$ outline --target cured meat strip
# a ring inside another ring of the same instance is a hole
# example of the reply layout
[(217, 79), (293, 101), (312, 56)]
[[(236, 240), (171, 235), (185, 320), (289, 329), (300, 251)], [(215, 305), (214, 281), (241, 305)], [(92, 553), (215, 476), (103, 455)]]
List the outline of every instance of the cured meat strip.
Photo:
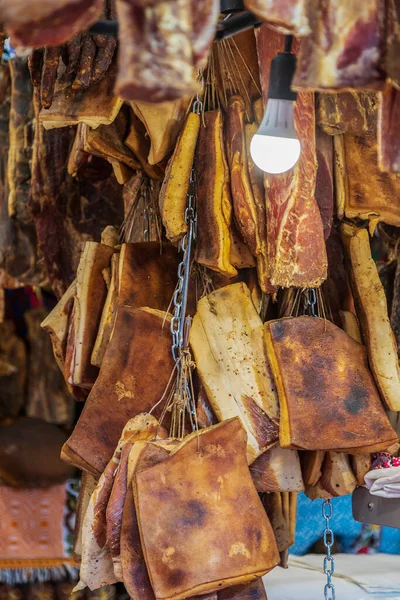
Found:
[(306, 0), (285, 0), (283, 3), (282, 0), (244, 0), (245, 7), (257, 16), (260, 20), (265, 21), (272, 27), (283, 33), (290, 33), (299, 36), (307, 36), (311, 33), (307, 13), (307, 4)]
[[(101, 473), (112, 455), (113, 449), (127, 420), (142, 412), (151, 410), (161, 399), (169, 381), (173, 368), (169, 324), (164, 312), (145, 308), (134, 310), (128, 307), (119, 307), (113, 335), (107, 348), (100, 373), (89, 395), (75, 429), (63, 449), (63, 455), (65, 460), (96, 475)], [(161, 415), (164, 405), (162, 401), (153, 412), (157, 417)], [(170, 425), (166, 415), (166, 426)]]
[(400, 372), (397, 355), (396, 341), (392, 332), (388, 315), (386, 298), (375, 263), (372, 257), (368, 232), (364, 229), (359, 230), (343, 225), (343, 237), (350, 268), (350, 281), (355, 300), (364, 340), (367, 347), (370, 366), (383, 400), (390, 410), (398, 411), (400, 407)]
[(244, 283), (237, 283), (222, 288), (200, 299), (197, 312), (193, 320), (190, 336), (190, 342), (196, 362), (199, 376), (214, 411), (219, 421), (238, 415), (246, 430), (248, 438), (247, 450), (249, 463), (278, 440), (279, 409), (276, 393), (267, 362), (263, 341), (262, 322), (253, 304), (249, 290)]
[[(205, 594), (237, 584), (245, 584), (271, 570), (280, 561), (271, 526), (250, 477), (246, 456), (246, 433), (237, 417), (212, 427), (187, 436), (168, 458), (156, 465), (138, 472), (134, 481), (134, 495), (142, 547), (150, 579), (156, 598), (180, 600), (198, 594)], [(191, 552), (200, 535), (203, 542), (196, 553)]]
[(183, 96), (190, 96), (198, 90), (192, 45), (191, 4), (185, 0), (164, 0), (143, 8), (133, 0), (116, 0), (117, 12), (120, 30), (119, 35), (121, 42), (119, 49), (119, 69), (115, 91), (125, 100), (156, 102), (178, 99)]
[(302, 40), (298, 57), (298, 64), (292, 86), (298, 89), (319, 90), (337, 90), (349, 88), (372, 89), (379, 89), (383, 87), (385, 78), (381, 70), (385, 32), (384, 28), (385, 0), (365, 0), (360, 4), (343, 0), (310, 0), (307, 11), (312, 34)]
[(12, 38), (14, 46), (35, 47), (40, 47), (60, 44), (70, 39), (76, 34), (90, 27), (101, 15), (105, 0), (59, 0), (55, 2), (51, 0), (16, 0), (12, 2), (1, 0), (0, 6), (2, 22), (4, 23), (9, 34)]
[(49, 47), (44, 50), (43, 65), (41, 77), (41, 87), (40, 92), (41, 104), (44, 108), (48, 108), (51, 106), (53, 99), (55, 85), (59, 63), (60, 56), (59, 55), (59, 47)]
[(16, 58), (10, 62), (11, 82), (11, 100), (9, 130), (9, 147), (7, 171), (9, 190), (8, 204), (10, 216), (15, 216), (18, 221), (25, 224), (32, 223), (32, 217), (29, 207), (29, 192), (31, 172), (29, 162), (29, 156), (26, 150), (26, 131), (33, 117), (32, 94), (32, 87), (29, 70), (26, 58)]
[(359, 136), (344, 135), (341, 139), (340, 149), (340, 158), (344, 169), (335, 171), (336, 181), (336, 190), (342, 190), (345, 217), (352, 218), (370, 219), (372, 231), (379, 221), (398, 226), (400, 225), (400, 207), (398, 203), (392, 200), (399, 196), (400, 190), (400, 174), (380, 172), (378, 166), (378, 151), (376, 137), (376, 128), (372, 122), (369, 131)]
[(334, 135), (344, 133), (351, 135), (360, 135), (368, 131), (371, 125), (376, 119), (376, 113), (378, 102), (378, 95), (373, 92), (361, 92), (353, 90), (351, 91), (336, 93), (321, 93), (316, 95), (316, 115), (317, 123), (327, 134)]
[(304, 491), (304, 486), (298, 452), (295, 450), (286, 449), (282, 448), (277, 444), (259, 456), (250, 467), (250, 472), (255, 486), (258, 492), (273, 492)]
[(254, 256), (261, 253), (257, 208), (255, 202), (246, 157), (245, 120), (245, 104), (240, 96), (232, 96), (228, 103), (226, 126), (227, 157), (230, 168), (231, 189), (235, 219), (242, 236)]
[(400, 173), (400, 137), (399, 132), (400, 112), (400, 93), (396, 88), (388, 86), (386, 90), (381, 93), (378, 112), (378, 153), (379, 169), (385, 172)]
[(325, 133), (318, 127), (316, 129), (316, 154), (318, 167), (317, 168), (315, 195), (320, 212), (323, 226), (325, 240), (329, 237), (332, 225), (334, 210), (334, 174), (333, 151), (333, 141), (332, 137)]
[(204, 125), (201, 126), (197, 152), (197, 175), (196, 182), (197, 216), (198, 228), (197, 232), (196, 259), (199, 263), (228, 277), (235, 276), (237, 272), (230, 262), (231, 241), (230, 236), (230, 230), (232, 211), (229, 184), (229, 172), (225, 154), (223, 138), (223, 118), (221, 110), (207, 111), (204, 115)]
[[(284, 287), (318, 287), (327, 277), (327, 261), (322, 222), (316, 199), (317, 158), (316, 153), (314, 96), (311, 92), (298, 94), (294, 109), (294, 119), (296, 131), (301, 145), (301, 152), (299, 160), (293, 169), (278, 175), (265, 175), (266, 200), (267, 248), (269, 275), (272, 285)], [(256, 35), (258, 56), (263, 94), (266, 100), (268, 93), (270, 60), (283, 48), (283, 36), (272, 32), (264, 25), (257, 30)]]

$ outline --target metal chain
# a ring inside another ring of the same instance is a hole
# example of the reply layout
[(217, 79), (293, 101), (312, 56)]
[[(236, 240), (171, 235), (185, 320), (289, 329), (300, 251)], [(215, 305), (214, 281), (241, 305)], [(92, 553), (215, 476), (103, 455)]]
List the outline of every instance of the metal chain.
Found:
[[(188, 346), (188, 337), (190, 325), (187, 321), (186, 316), (186, 311), (188, 290), (193, 244), (196, 234), (195, 187), (195, 169), (193, 165), (190, 175), (187, 197), (187, 206), (185, 212), (185, 221), (187, 225), (187, 232), (181, 242), (181, 249), (183, 252), (183, 257), (181, 262), (178, 267), (178, 283), (173, 296), (173, 300), (174, 312), (171, 320), (170, 329), (172, 336), (172, 351), (173, 359), (177, 364), (180, 360), (181, 354)], [(199, 115), (203, 108), (203, 104), (198, 94), (193, 104), (192, 111)]]
[(310, 288), (304, 291), (304, 310), (305, 314), (312, 316), (317, 316), (317, 298), (316, 291), (314, 288)]
[(327, 577), (327, 582), (324, 587), (324, 596), (325, 600), (335, 600), (335, 587), (331, 580), (334, 570), (334, 559), (331, 553), (331, 548), (334, 542), (334, 534), (330, 526), (330, 521), (333, 515), (333, 509), (331, 501), (329, 499), (324, 501), (322, 508), (322, 513), (325, 520), (325, 528), (323, 536), (324, 544), (326, 548), (326, 555), (323, 562), (324, 572)]

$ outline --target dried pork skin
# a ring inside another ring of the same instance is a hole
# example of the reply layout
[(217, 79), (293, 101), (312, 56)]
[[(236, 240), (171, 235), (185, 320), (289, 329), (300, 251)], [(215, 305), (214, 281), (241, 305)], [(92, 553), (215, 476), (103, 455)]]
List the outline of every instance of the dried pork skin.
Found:
[(304, 491), (304, 487), (299, 457), (297, 450), (286, 449), (282, 448), (277, 444), (259, 456), (250, 467), (250, 471), (253, 482), (258, 492), (287, 492), (291, 491), (296, 492)]
[[(64, 459), (94, 474), (102, 473), (110, 458), (124, 426), (127, 420), (143, 412), (149, 411), (162, 397), (172, 372), (173, 366), (169, 321), (164, 312), (148, 309), (135, 310), (125, 306), (120, 306), (118, 312), (113, 335), (107, 348), (100, 373), (86, 401), (77, 425), (63, 449)], [(156, 417), (160, 417), (163, 407), (162, 403), (153, 411)], [(169, 427), (168, 414), (165, 420), (165, 426)]]
[(318, 484), (333, 497), (351, 494), (357, 486), (357, 482), (351, 468), (349, 456), (345, 453), (327, 452), (322, 467), (322, 474)]
[(398, 362), (396, 341), (390, 325), (385, 294), (375, 263), (372, 257), (368, 232), (364, 230), (354, 230), (347, 233), (345, 229), (343, 238), (349, 262), (349, 277), (356, 305), (357, 313), (360, 322), (363, 338), (367, 348), (370, 367), (381, 394), (382, 399), (390, 410), (400, 411), (400, 371)]
[(108, 344), (111, 338), (116, 317), (118, 304), (118, 282), (119, 254), (115, 252), (111, 258), (111, 276), (102, 312), (99, 326), (91, 357), (91, 364), (100, 368)]
[(76, 514), (74, 530), (73, 552), (75, 561), (80, 563), (82, 552), (82, 536), (83, 522), (90, 499), (97, 484), (97, 479), (87, 472), (83, 471), (81, 475), (81, 480), (79, 493), (76, 506)]
[(176, 286), (178, 265), (181, 260), (176, 247), (171, 244), (163, 244), (160, 251), (160, 242), (140, 242), (123, 244), (120, 251), (118, 305), (122, 307), (137, 308), (145, 306), (161, 310), (167, 310)]
[[(165, 461), (137, 473), (134, 482), (134, 495), (142, 547), (151, 583), (157, 599), (182, 599), (198, 594), (205, 594), (237, 584), (249, 582), (274, 568), (280, 560), (271, 528), (249, 474), (246, 455), (246, 434), (239, 419), (235, 418), (215, 426), (190, 435), (182, 443)], [(192, 552), (194, 545), (201, 538), (205, 551)]]
[(223, 138), (223, 118), (221, 109), (204, 112), (204, 125), (201, 126), (196, 157), (197, 172), (196, 185), (197, 231), (196, 258), (197, 262), (228, 277), (236, 276), (237, 272), (230, 262), (231, 243), (229, 230), (232, 216), (232, 209), (229, 185), (229, 172), (225, 154)]
[(376, 120), (377, 115), (378, 95), (373, 92), (363, 92), (352, 90), (336, 93), (321, 93), (316, 95), (316, 115), (317, 123), (327, 134), (334, 135), (346, 133), (350, 135), (361, 135), (369, 129)]
[(159, 425), (157, 421), (153, 416), (146, 414), (140, 414), (128, 421), (122, 431), (120, 437), (112, 455), (101, 476), (91, 496), (85, 516), (82, 528), (82, 555), (80, 571), (80, 580), (77, 589), (87, 586), (92, 590), (116, 582), (110, 550), (107, 541), (107, 533), (106, 512), (115, 479), (115, 473), (120, 464), (122, 453), (126, 445), (132, 446), (136, 441), (152, 439), (156, 436)]
[(78, 33), (90, 27), (101, 15), (104, 4), (104, 0), (52, 0), (18, 0), (11, 2), (7, 0), (2, 0), (0, 6), (2, 17), (2, 21), (6, 26), (7, 31), (12, 38), (14, 46), (20, 45), (26, 47), (42, 47), (64, 43)]
[(263, 494), (261, 495), (263, 505), (272, 527), (276, 541), (277, 546), (280, 553), (284, 551), (294, 543), (294, 540), (291, 534), (289, 516), (289, 494), (278, 492), (267, 494)]
[(116, 4), (118, 20), (120, 25), (119, 37), (121, 41), (119, 53), (119, 66), (115, 92), (125, 100), (130, 101), (162, 102), (193, 95), (198, 89), (191, 37), (192, 33), (191, 8), (190, 3), (185, 0), (162, 0), (150, 6), (143, 8), (137, 5), (134, 0), (117, 0)]
[(107, 294), (107, 289), (102, 273), (103, 269), (109, 266), (114, 249), (109, 246), (95, 242), (87, 242), (84, 247), (77, 271), (77, 279), (76, 294), (74, 300), (74, 311), (73, 338), (72, 343), (67, 342), (67, 351), (72, 352), (72, 356), (66, 360), (68, 370), (66, 376), (68, 383), (90, 389), (96, 380), (98, 369), (91, 364), (91, 356), (96, 339), (104, 304)]
[(11, 86), (11, 100), (9, 130), (9, 147), (7, 173), (9, 189), (8, 204), (10, 216), (14, 216), (20, 223), (29, 224), (33, 221), (29, 207), (30, 173), (29, 154), (26, 147), (26, 130), (30, 125), (33, 118), (32, 95), (32, 84), (26, 58), (17, 58), (10, 62)]
[[(272, 285), (284, 287), (318, 287), (327, 277), (327, 259), (321, 217), (316, 198), (317, 161), (316, 152), (314, 95), (308, 92), (298, 94), (294, 109), (294, 118), (295, 126), (302, 149), (299, 160), (293, 169), (278, 175), (266, 175), (265, 180), (267, 235), (267, 249), (269, 276)], [(256, 36), (261, 82), (264, 98), (268, 92), (270, 61), (283, 45), (283, 35), (272, 32), (264, 25), (257, 30)]]
[(166, 168), (165, 177), (160, 192), (159, 201), (160, 211), (167, 238), (172, 242), (178, 241), (187, 232), (187, 224), (185, 218), (185, 212), (188, 200), (187, 195), (200, 126), (200, 117), (197, 113), (191, 112), (188, 116), (184, 126), (179, 136), (173, 153)]
[(136, 443), (129, 456), (126, 493), (123, 508), (120, 544), (122, 573), (124, 585), (131, 598), (140, 598), (144, 600), (156, 600), (150, 583), (144, 558), (141, 543), (133, 493), (133, 480), (137, 472), (155, 465), (168, 457), (169, 453), (167, 449), (148, 443)]
[(370, 89), (380, 89), (384, 84), (385, 78), (381, 70), (383, 55), (385, 31), (384, 24), (385, 5), (384, 0), (366, 0), (359, 4), (342, 0), (312, 0), (308, 3), (307, 12), (312, 34), (302, 40), (298, 57), (298, 62), (293, 84), (293, 88), (311, 90), (344, 90), (349, 88)]
[(190, 336), (190, 342), (196, 363), (199, 376), (217, 418), (220, 421), (236, 416), (240, 418), (246, 430), (248, 438), (248, 459), (250, 463), (267, 448), (274, 444), (278, 438), (279, 409), (276, 393), (267, 362), (263, 341), (262, 322), (253, 304), (249, 290), (244, 283), (237, 283), (222, 288), (202, 298), (198, 303), (198, 309), (193, 321)]
[(148, 159), (150, 148), (150, 140), (146, 132), (146, 129), (143, 123), (131, 108), (130, 117), (130, 124), (128, 133), (124, 140), (124, 144), (130, 149), (140, 162), (142, 170), (152, 179), (156, 179), (162, 181), (164, 178), (164, 170), (161, 166), (149, 164)]
[(333, 142), (332, 137), (327, 134), (318, 127), (316, 129), (316, 154), (318, 167), (317, 168), (315, 195), (317, 201), (321, 216), (325, 240), (329, 237), (332, 225), (334, 210), (334, 175), (333, 152)]
[(261, 20), (267, 22), (269, 26), (274, 28), (281, 32), (293, 34), (297, 36), (307, 36), (311, 33), (307, 13), (307, 4), (306, 0), (285, 0), (283, 3), (282, 0), (245, 0), (244, 3), (247, 10), (249, 10)]
[(396, 173), (400, 173), (400, 144), (399, 137), (400, 101), (400, 92), (394, 87), (388, 86), (380, 95), (380, 99), (378, 113), (378, 159), (379, 169), (384, 172)]
[(368, 368), (366, 349), (329, 321), (315, 317), (302, 316), (270, 321), (265, 324), (265, 339), (268, 357), (277, 387), (280, 405), (280, 445), (285, 448), (294, 448), (308, 450), (324, 450), (347, 451), (352, 453), (384, 450), (392, 444), (396, 435), (387, 418), (372, 376)]
[(246, 155), (245, 122), (245, 104), (240, 96), (233, 96), (229, 99), (226, 121), (226, 131), (227, 157), (230, 170), (232, 201), (236, 223), (243, 238), (253, 255), (261, 254), (261, 243), (259, 237), (259, 230), (257, 210), (250, 178)]
[(150, 142), (150, 150), (148, 156), (148, 161), (150, 165), (154, 165), (164, 161), (174, 147), (175, 142), (183, 124), (188, 103), (184, 98), (179, 100), (155, 103), (145, 102), (136, 102), (130, 103), (135, 114), (142, 122), (147, 132)]
[(52, 311), (46, 317), (41, 324), (41, 327), (49, 334), (53, 349), (55, 359), (61, 371), (64, 373), (67, 341), (70, 318), (73, 306), (73, 301), (76, 291), (76, 280), (74, 280), (64, 294)]
[(391, 225), (400, 226), (400, 204), (397, 200), (400, 192), (400, 175), (395, 173), (382, 173), (378, 167), (377, 135), (376, 128), (373, 128), (361, 136), (343, 136), (343, 145), (345, 172), (344, 176), (345, 216), (349, 218), (372, 219), (376, 225), (379, 220)]

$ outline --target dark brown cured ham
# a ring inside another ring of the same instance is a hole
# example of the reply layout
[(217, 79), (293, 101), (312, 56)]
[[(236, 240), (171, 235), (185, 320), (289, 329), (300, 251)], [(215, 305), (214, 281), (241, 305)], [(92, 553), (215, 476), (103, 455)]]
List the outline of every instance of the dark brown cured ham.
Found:
[[(270, 271), (269, 275), (272, 285), (284, 287), (317, 287), (326, 279), (327, 269), (327, 261), (322, 222), (316, 198), (317, 159), (316, 154), (314, 97), (311, 92), (298, 93), (294, 108), (294, 120), (297, 134), (301, 144), (301, 154), (298, 162), (293, 169), (279, 175), (266, 175), (265, 180), (267, 216), (267, 244), (268, 264)], [(272, 32), (264, 25), (256, 32), (258, 57), (260, 67), (261, 83), (264, 97), (267, 98), (269, 79), (269, 67), (271, 59), (283, 48), (283, 36)]]
[(0, 0), (1, 19), (13, 41), (13, 46), (40, 47), (64, 43), (78, 33), (86, 29), (100, 17), (104, 4), (104, 0), (18, 0), (11, 2), (7, 0)]
[(263, 21), (267, 22), (269, 26), (283, 33), (289, 33), (298, 36), (310, 35), (310, 28), (306, 11), (307, 4), (306, 0), (244, 0), (245, 7), (257, 16)]
[(307, 12), (312, 34), (302, 40), (298, 57), (298, 64), (293, 84), (296, 89), (319, 90), (337, 90), (350, 88), (369, 89), (382, 89), (385, 78), (381, 69), (385, 33), (384, 24), (385, 4), (384, 0), (365, 0), (361, 2), (350, 2), (346, 0), (311, 0), (308, 4)]

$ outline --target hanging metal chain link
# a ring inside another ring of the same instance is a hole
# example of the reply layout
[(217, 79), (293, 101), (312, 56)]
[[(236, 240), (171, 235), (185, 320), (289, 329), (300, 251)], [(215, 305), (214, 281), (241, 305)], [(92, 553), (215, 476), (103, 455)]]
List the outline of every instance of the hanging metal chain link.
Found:
[(334, 559), (331, 553), (331, 548), (334, 543), (334, 534), (330, 526), (330, 521), (333, 515), (333, 509), (331, 500), (325, 500), (322, 506), (322, 513), (325, 520), (325, 528), (323, 536), (324, 544), (326, 548), (326, 555), (323, 564), (324, 572), (327, 577), (327, 582), (324, 587), (324, 596), (325, 600), (335, 600), (335, 587), (331, 580), (334, 570)]

